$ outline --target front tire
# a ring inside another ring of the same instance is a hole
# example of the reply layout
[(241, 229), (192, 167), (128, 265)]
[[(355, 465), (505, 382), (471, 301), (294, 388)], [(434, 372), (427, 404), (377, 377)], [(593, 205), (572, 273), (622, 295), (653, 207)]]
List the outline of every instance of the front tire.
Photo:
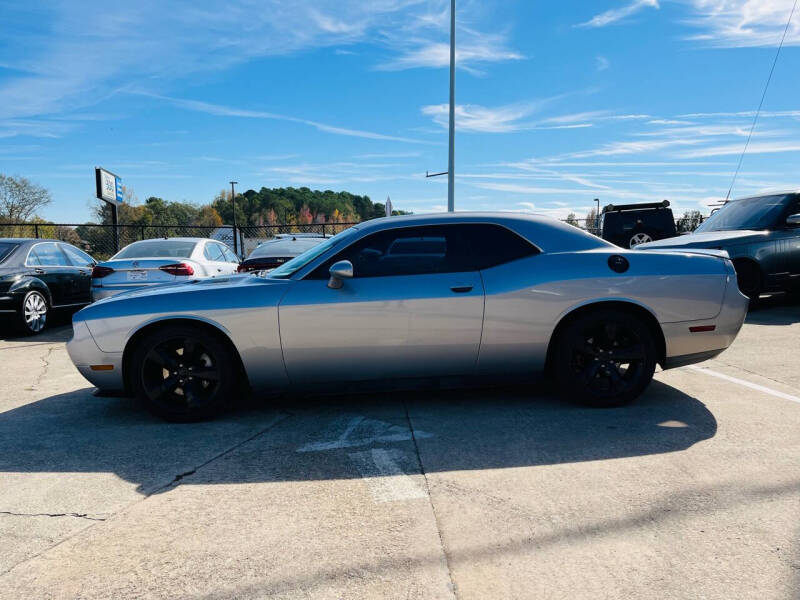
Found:
[(49, 312), (49, 308), (46, 297), (40, 292), (34, 290), (27, 293), (24, 297), (21, 305), (17, 323), (17, 328), (23, 335), (35, 335), (40, 333), (45, 329)]
[(172, 422), (194, 422), (218, 416), (233, 404), (236, 370), (229, 348), (215, 335), (202, 328), (185, 325), (170, 325), (150, 332), (138, 343), (133, 356), (131, 378), (136, 395), (146, 408), (159, 417)]
[(624, 311), (613, 309), (603, 309), (589, 312), (580, 316), (566, 326), (559, 334), (554, 355), (554, 370), (560, 391), (567, 399), (595, 407), (612, 407), (624, 405), (639, 396), (651, 381), (656, 365), (656, 347), (654, 337), (647, 324), (641, 318)]
[(758, 300), (763, 289), (763, 278), (759, 267), (754, 263), (748, 260), (738, 260), (734, 262), (734, 267), (736, 271), (738, 287), (741, 293), (749, 297), (752, 305)]

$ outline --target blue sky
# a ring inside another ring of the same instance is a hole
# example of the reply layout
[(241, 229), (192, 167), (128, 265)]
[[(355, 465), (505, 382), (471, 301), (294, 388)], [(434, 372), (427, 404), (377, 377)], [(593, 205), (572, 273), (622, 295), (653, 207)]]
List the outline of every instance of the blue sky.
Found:
[[(42, 216), (64, 223), (88, 220), (94, 191), (93, 167), (99, 164), (119, 174), (140, 199), (151, 196), (206, 203), (233, 178), (241, 189), (292, 185), (365, 193), (378, 202), (390, 195), (395, 207), (423, 213), (445, 209), (447, 178), (425, 179), (424, 172), (447, 169), (448, 0), (254, 0), (163, 2), (144, 0), (134, 2), (0, 1), (0, 172), (26, 176), (50, 189), (54, 200)], [(582, 218), (598, 196), (603, 204), (670, 199), (677, 210), (702, 209), (726, 194), (793, 0), (612, 0), (608, 1), (458, 0), (456, 209), (525, 210), (563, 217), (572, 210)], [(767, 188), (796, 187), (800, 142), (800, 14), (795, 15), (734, 193), (740, 195)]]

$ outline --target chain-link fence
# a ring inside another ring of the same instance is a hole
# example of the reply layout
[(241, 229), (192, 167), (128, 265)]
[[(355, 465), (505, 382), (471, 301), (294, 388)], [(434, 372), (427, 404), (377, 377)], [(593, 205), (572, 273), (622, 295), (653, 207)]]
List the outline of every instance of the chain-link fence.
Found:
[(319, 234), (327, 236), (334, 235), (356, 223), (316, 223), (314, 224), (288, 224), (236, 227), (236, 236), (232, 226), (209, 227), (205, 226), (142, 225), (120, 225), (76, 224), (0, 224), (0, 238), (25, 238), (58, 239), (72, 244), (86, 251), (98, 260), (104, 260), (132, 242), (149, 239), (181, 237), (210, 238), (224, 242), (243, 256), (247, 256), (259, 243), (273, 239), (280, 234)]
[[(357, 223), (339, 223), (283, 224), (252, 226), (236, 226), (235, 231), (232, 226), (209, 227), (204, 226), (150, 225), (120, 225), (76, 224), (0, 224), (0, 238), (36, 238), (59, 239), (81, 248), (99, 260), (106, 259), (132, 242), (149, 239), (180, 237), (190, 237), (209, 238), (224, 242), (241, 256), (246, 257), (258, 244), (273, 239), (280, 234), (318, 234), (327, 236), (334, 235)], [(564, 221), (599, 236), (599, 219), (565, 219)], [(676, 219), (678, 232), (691, 231), (697, 223), (688, 229), (681, 219)]]

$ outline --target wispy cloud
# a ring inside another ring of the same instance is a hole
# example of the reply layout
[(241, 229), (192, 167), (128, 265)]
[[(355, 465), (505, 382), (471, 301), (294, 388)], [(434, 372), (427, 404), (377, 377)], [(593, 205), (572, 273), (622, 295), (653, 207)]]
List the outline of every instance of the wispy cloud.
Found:
[(610, 69), (610, 61), (605, 56), (599, 55), (595, 57), (596, 67), (596, 71), (600, 72)]
[[(699, 148), (695, 150), (683, 151), (678, 154), (680, 157), (689, 159), (719, 156), (740, 155), (743, 150), (743, 144), (739, 143)], [(800, 143), (792, 141), (775, 141), (773, 142), (762, 142), (750, 143), (747, 150), (748, 154), (769, 154), (791, 152), (796, 152), (800, 151)]]
[[(689, 38), (699, 40), (718, 47), (769, 47), (778, 45), (783, 34), (794, 0), (688, 0), (694, 13), (688, 22), (700, 32)], [(795, 18), (790, 25), (785, 41), (786, 45), (800, 45), (800, 19)]]
[(654, 8), (658, 9), (660, 6), (658, 0), (635, 0), (624, 6), (606, 11), (596, 15), (588, 21), (576, 25), (576, 27), (588, 27), (595, 28), (608, 26), (624, 19), (646, 8)]
[[(13, 11), (20, 23), (38, 23), (24, 35), (9, 36), (0, 47), (0, 64), (9, 63), (15, 65), (0, 84), (0, 121), (66, 114), (99, 103), (131, 85), (164, 94), (167, 85), (194, 75), (222, 70), (255, 58), (284, 55), (317, 48), (350, 48), (358, 44), (370, 44), (385, 55), (378, 66), (387, 70), (441, 66), (441, 45), (447, 41), (446, 0), (378, 0), (366, 3), (359, 0), (264, 0), (258, 4), (248, 0), (229, 0), (222, 11), (214, 0), (198, 0), (174, 10), (166, 10), (158, 0), (106, 4), (101, 11), (91, 3), (75, 3), (62, 0), (40, 4), (35, 0)], [(482, 3), (466, 0), (460, 10), (460, 65), (465, 68), (521, 58), (520, 54), (508, 47), (506, 34), (472, 28), (470, 22), (481, 23)], [(14, 23), (3, 22), (6, 30), (13, 30)]]
[(333, 134), (359, 138), (415, 144), (436, 145), (437, 143), (426, 140), (422, 140), (342, 127), (302, 118), (264, 111), (244, 109), (189, 99), (176, 98), (142, 92), (131, 92), (144, 96), (168, 102), (176, 106), (190, 110), (217, 116), (267, 120), (276, 120), (302, 124), (315, 128), (320, 131)]

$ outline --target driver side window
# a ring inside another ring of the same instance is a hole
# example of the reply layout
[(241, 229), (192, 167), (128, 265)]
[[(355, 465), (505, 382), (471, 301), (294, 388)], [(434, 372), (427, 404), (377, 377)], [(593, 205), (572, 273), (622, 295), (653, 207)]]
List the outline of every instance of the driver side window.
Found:
[(379, 232), (368, 236), (343, 250), (320, 266), (310, 275), (310, 279), (328, 279), (330, 266), (338, 261), (347, 260), (353, 264), (354, 277), (359, 278), (431, 274), (437, 273), (470, 271), (475, 269), (470, 258), (469, 249), (458, 227), (448, 226), (425, 226), (400, 228)]

